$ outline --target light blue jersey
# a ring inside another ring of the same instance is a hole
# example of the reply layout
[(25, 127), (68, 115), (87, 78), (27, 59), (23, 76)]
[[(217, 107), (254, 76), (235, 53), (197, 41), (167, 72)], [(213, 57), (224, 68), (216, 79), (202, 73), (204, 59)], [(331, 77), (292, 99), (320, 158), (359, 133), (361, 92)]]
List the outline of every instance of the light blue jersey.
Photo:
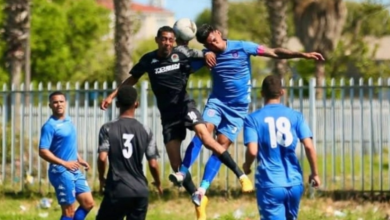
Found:
[(258, 152), (257, 159), (259, 163), (256, 172), (256, 188), (289, 187), (303, 184), (301, 168), (297, 157), (295, 151), (297, 144), (303, 139), (312, 137), (312, 133), (307, 124), (302, 114), (281, 104), (267, 104), (262, 109), (258, 110), (247, 116), (244, 123), (244, 141), (246, 146), (249, 143), (258, 143)]
[[(52, 152), (57, 157), (65, 161), (77, 161), (78, 157), (77, 146), (77, 137), (76, 130), (69, 116), (64, 119), (58, 119), (52, 116), (48, 120), (42, 127), (39, 148), (42, 149), (46, 149)], [(80, 170), (72, 171), (67, 170), (66, 168), (60, 165), (50, 164), (48, 172), (49, 180), (55, 189), (58, 202), (62, 205), (69, 204), (73, 204), (76, 200), (76, 196), (82, 193), (91, 192), (85, 177)]]
[[(48, 120), (43, 126), (41, 130), (41, 135), (39, 147), (41, 149), (47, 149), (51, 151), (55, 156), (65, 161), (76, 161), (78, 157), (77, 146), (77, 139), (76, 130), (69, 116), (64, 119), (58, 119), (52, 116)], [(63, 172), (67, 169), (61, 165), (50, 164), (49, 172), (55, 173), (59, 173)]]
[(225, 51), (216, 55), (217, 64), (211, 69), (213, 82), (212, 91), (210, 98), (216, 98), (226, 104), (237, 104), (235, 103), (245, 104), (250, 103), (251, 83), (251, 72), (250, 55), (260, 55), (263, 51), (263, 47), (257, 44), (251, 42), (243, 41), (227, 40), (227, 46)]

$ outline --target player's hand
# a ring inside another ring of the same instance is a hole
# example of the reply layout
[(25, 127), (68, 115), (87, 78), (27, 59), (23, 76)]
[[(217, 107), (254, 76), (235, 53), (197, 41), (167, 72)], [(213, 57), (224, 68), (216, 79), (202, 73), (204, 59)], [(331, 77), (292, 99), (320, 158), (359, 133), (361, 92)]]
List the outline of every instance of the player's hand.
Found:
[(112, 98), (110, 96), (106, 98), (102, 101), (102, 102), (100, 106), (100, 107), (102, 110), (106, 110), (108, 107), (112, 102)]
[(319, 61), (323, 61), (325, 60), (322, 54), (315, 52), (311, 52), (307, 53), (303, 53), (303, 57), (306, 59), (313, 59)]
[(99, 191), (102, 195), (103, 194), (105, 189), (106, 184), (106, 180), (103, 176), (103, 178), (99, 178)]
[(317, 188), (319, 187), (321, 183), (320, 179), (318, 175), (311, 174), (309, 177), (309, 183), (312, 187)]
[(64, 167), (69, 170), (73, 171), (79, 169), (80, 165), (81, 164), (77, 161), (65, 161), (63, 164)]
[(249, 165), (246, 163), (244, 163), (242, 167), (243, 168), (243, 172), (247, 175), (251, 173), (251, 170), (250, 165)]
[(211, 52), (207, 52), (205, 55), (205, 59), (206, 65), (210, 68), (214, 67), (216, 64), (216, 57), (215, 53)]
[(78, 160), (79, 164), (85, 168), (85, 170), (89, 170), (90, 168), (90, 166), (85, 160), (81, 159), (82, 160)]
[(163, 195), (163, 190), (161, 184), (161, 183), (152, 182), (152, 186), (153, 184), (156, 188), (159, 194), (159, 195)]

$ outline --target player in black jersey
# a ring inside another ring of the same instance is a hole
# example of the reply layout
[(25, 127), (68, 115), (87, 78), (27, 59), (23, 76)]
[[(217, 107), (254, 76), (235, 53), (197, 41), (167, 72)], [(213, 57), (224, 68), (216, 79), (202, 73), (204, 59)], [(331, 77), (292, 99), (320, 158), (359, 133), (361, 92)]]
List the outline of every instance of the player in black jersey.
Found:
[[(120, 87), (117, 96), (117, 106), (120, 110), (120, 115), (118, 119), (107, 123), (102, 126), (99, 133), (98, 164), (98, 170), (101, 190), (104, 186), (104, 198), (102, 202), (96, 219), (99, 220), (122, 220), (126, 216), (127, 220), (144, 220), (146, 217), (148, 202), (148, 184), (143, 172), (142, 160), (145, 154), (149, 164), (149, 168), (154, 180), (154, 184), (160, 193), (162, 193), (158, 162), (157, 164), (158, 153), (154, 137), (150, 129), (143, 125), (134, 118), (134, 112), (138, 105), (137, 98), (137, 92), (131, 85), (125, 85)], [(105, 178), (106, 162), (107, 156), (109, 160), (109, 168), (107, 178)]]
[[(147, 71), (152, 89), (157, 100), (157, 105), (160, 112), (163, 129), (163, 135), (166, 148), (172, 169), (177, 172), (181, 162), (180, 146), (186, 135), (186, 128), (194, 130), (196, 134), (202, 141), (204, 145), (218, 155), (221, 161), (235, 173), (238, 178), (244, 174), (234, 161), (226, 149), (221, 146), (212, 136), (208, 131), (200, 113), (196, 108), (193, 100), (189, 98), (186, 89), (189, 76), (193, 69), (197, 69), (197, 66), (191, 66), (191, 59), (185, 54), (174, 49), (175, 37), (174, 30), (168, 26), (164, 26), (159, 29), (155, 40), (158, 45), (158, 49), (148, 53), (143, 56), (130, 72), (131, 76), (122, 83), (122, 85), (133, 85), (137, 83), (139, 78)], [(196, 192), (196, 188), (190, 179), (190, 175), (186, 176), (186, 180), (182, 184), (191, 195)], [(106, 109), (117, 94), (118, 89), (115, 89), (101, 104), (101, 109)], [(252, 184), (247, 176), (245, 180), (246, 185)]]

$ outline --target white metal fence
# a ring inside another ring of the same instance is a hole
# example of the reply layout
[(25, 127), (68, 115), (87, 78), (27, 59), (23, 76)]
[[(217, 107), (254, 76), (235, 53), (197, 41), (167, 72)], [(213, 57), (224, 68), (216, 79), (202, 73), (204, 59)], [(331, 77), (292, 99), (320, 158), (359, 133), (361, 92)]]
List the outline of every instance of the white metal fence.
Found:
[[(285, 104), (292, 108), (303, 112), (313, 132), (319, 159), (319, 166), (325, 189), (329, 190), (342, 189), (367, 190), (377, 190), (382, 191), (390, 189), (390, 146), (389, 142), (390, 132), (390, 80), (356, 80), (341, 81), (332, 80), (328, 83), (316, 87), (314, 78), (307, 83), (300, 79), (284, 83), (287, 93), (283, 100)], [(99, 109), (100, 102), (116, 85), (85, 83), (81, 88), (80, 84), (60, 83), (55, 85), (49, 84), (45, 86), (39, 84), (35, 87), (31, 84), (27, 90), (24, 86), (8, 88), (4, 85), (0, 95), (1, 141), (0, 176), (1, 184), (5, 190), (20, 190), (26, 187), (32, 187), (37, 190), (50, 189), (46, 175), (47, 164), (38, 157), (38, 144), (41, 127), (51, 114), (48, 104), (48, 95), (55, 90), (61, 90), (66, 94), (68, 103), (67, 110), (77, 128), (79, 152), (92, 166), (92, 170), (88, 172), (89, 181), (96, 187), (96, 150), (98, 142), (98, 132), (102, 124), (116, 117), (118, 112), (113, 104), (106, 112)], [(162, 164), (162, 175), (166, 177), (171, 172), (163, 143), (159, 114), (154, 97), (146, 81), (139, 86), (139, 92), (141, 105), (136, 116), (140, 121), (150, 126), (156, 136)], [(198, 109), (202, 110), (209, 94), (210, 82), (200, 82), (196, 85), (190, 83), (188, 88), (189, 93), (197, 103)], [(214, 185), (225, 188), (238, 184), (231, 173), (223, 166)], [(203, 172), (203, 167), (211, 153), (207, 150), (202, 150), (199, 160), (194, 164), (192, 171), (195, 181), (200, 182)], [(230, 150), (237, 162), (241, 165), (243, 161), (245, 149), (240, 135)], [(262, 107), (262, 100), (260, 96), (260, 83), (253, 82), (251, 111)], [(307, 163), (301, 146), (296, 149), (303, 165), (305, 176), (309, 172)], [(187, 145), (194, 134), (188, 130), (182, 149), (183, 155)], [(316, 89), (322, 89), (323, 97), (316, 98)]]

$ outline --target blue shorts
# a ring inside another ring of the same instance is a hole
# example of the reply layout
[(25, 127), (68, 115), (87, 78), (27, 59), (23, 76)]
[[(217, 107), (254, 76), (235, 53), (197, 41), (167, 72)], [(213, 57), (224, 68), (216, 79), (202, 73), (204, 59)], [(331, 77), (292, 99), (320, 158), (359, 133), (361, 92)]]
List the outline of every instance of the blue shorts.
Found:
[(261, 217), (261, 220), (293, 220), (297, 219), (298, 215), (299, 206), (300, 202), (304, 189), (303, 185), (295, 185), (297, 186), (285, 187), (278, 187), (261, 189), (256, 192), (257, 196), (257, 200)]
[(217, 132), (222, 134), (226, 136), (230, 141), (234, 142), (239, 133), (242, 129), (245, 117), (248, 115), (249, 104), (242, 104), (228, 105), (215, 98), (209, 98), (204, 110), (203, 114), (203, 118), (205, 122), (215, 125)]
[(87, 181), (84, 175), (79, 171), (73, 172), (65, 171), (61, 173), (55, 173), (49, 172), (49, 179), (55, 190), (58, 202), (61, 205), (66, 205), (73, 204), (76, 200), (76, 196), (79, 194), (91, 191)]

